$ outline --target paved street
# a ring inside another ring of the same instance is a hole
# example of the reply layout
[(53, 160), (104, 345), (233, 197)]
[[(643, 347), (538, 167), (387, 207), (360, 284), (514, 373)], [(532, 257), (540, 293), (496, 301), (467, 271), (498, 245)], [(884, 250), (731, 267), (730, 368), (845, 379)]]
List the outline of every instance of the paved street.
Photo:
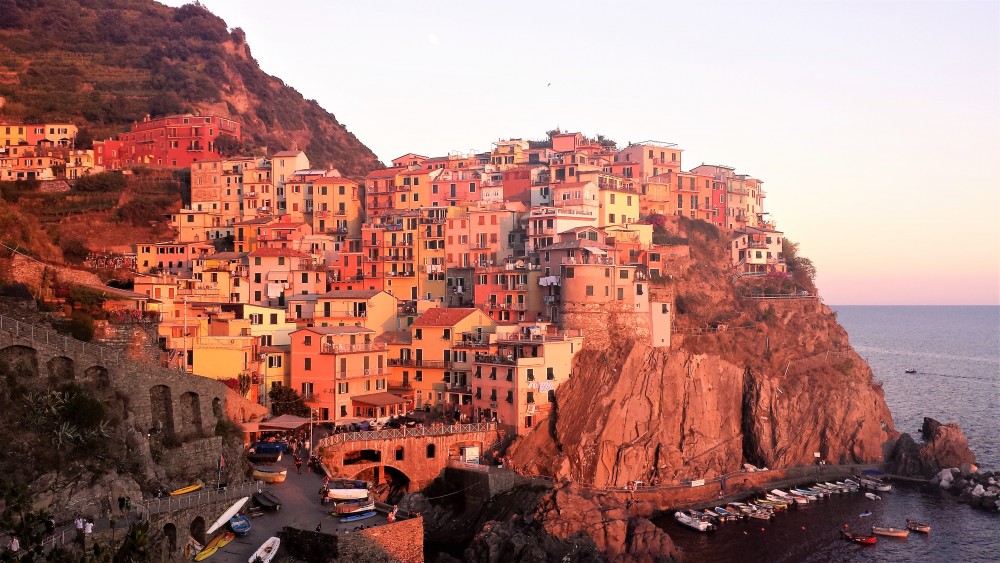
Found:
[[(282, 500), (282, 508), (277, 511), (265, 511), (263, 515), (252, 519), (252, 532), (246, 537), (236, 539), (205, 561), (217, 563), (246, 563), (250, 557), (264, 541), (280, 532), (285, 525), (313, 531), (322, 522), (322, 532), (332, 533), (336, 531), (351, 530), (358, 524), (384, 524), (386, 520), (385, 514), (380, 512), (377, 516), (358, 523), (342, 524), (334, 517), (330, 515), (331, 505), (321, 505), (319, 492), (322, 487), (322, 475), (310, 472), (303, 466), (301, 475), (296, 474), (291, 456), (283, 456), (282, 462), (277, 463), (288, 469), (288, 476), (284, 483), (267, 485), (267, 489)], [(282, 545), (277, 560), (287, 557), (287, 548)]]

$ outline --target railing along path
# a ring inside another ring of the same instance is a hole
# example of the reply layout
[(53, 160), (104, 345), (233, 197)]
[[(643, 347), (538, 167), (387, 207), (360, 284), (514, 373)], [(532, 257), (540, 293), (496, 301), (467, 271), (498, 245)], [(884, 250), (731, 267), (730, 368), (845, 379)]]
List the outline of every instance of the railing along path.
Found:
[(498, 423), (488, 422), (486, 423), (458, 424), (453, 425), (390, 429), (343, 433), (337, 434), (321, 439), (318, 444), (319, 448), (348, 442), (415, 437), (440, 436), (464, 433), (496, 431)]
[(66, 352), (74, 352), (92, 356), (107, 362), (119, 362), (121, 358), (120, 351), (93, 344), (87, 343), (42, 327), (26, 323), (4, 316), (0, 314), (0, 329), (21, 338), (27, 338), (33, 342), (59, 348)]

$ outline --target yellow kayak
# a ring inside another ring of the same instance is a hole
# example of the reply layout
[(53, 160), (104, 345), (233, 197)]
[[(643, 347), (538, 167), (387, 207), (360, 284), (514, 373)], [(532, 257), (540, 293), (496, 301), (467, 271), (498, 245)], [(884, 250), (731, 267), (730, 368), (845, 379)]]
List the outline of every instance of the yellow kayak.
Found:
[(208, 558), (221, 548), (228, 544), (235, 538), (235, 534), (231, 532), (226, 532), (216, 536), (208, 543), (204, 549), (197, 554), (194, 558), (195, 561), (201, 561)]
[(169, 493), (170, 496), (176, 496), (185, 494), (202, 488), (202, 484), (189, 485), (190, 486), (175, 490)]

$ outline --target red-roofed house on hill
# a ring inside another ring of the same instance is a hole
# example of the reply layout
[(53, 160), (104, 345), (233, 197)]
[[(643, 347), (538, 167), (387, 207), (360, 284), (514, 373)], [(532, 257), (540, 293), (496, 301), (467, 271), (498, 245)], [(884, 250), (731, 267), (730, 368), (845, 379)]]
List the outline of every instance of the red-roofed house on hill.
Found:
[[(231, 136), (238, 140), (242, 138), (241, 122), (226, 117), (183, 114), (152, 119), (148, 116), (140, 122), (133, 124), (129, 131), (118, 136), (121, 146), (118, 150), (117, 163), (121, 166), (136, 164), (171, 167), (190, 167), (193, 162), (221, 158), (214, 141), (221, 135)], [(105, 167), (111, 168), (114, 161), (105, 155)]]
[(276, 307), (285, 307), (285, 290), (289, 289), (292, 276), (292, 270), (298, 269), (301, 260), (311, 260), (310, 255), (292, 248), (258, 248), (249, 254), (250, 302), (254, 304)]

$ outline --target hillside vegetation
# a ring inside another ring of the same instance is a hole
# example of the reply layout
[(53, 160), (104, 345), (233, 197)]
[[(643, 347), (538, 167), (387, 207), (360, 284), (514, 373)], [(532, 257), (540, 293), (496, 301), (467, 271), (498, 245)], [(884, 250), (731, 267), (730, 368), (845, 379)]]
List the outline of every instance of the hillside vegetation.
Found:
[(186, 112), (215, 113), (241, 119), (252, 146), (267, 146), (270, 150), (303, 149), (315, 166), (333, 165), (349, 176), (359, 176), (382, 166), (375, 155), (323, 108), (257, 67), (241, 29), (229, 30), (224, 21), (196, 3), (173, 9), (150, 0), (0, 0), (0, 119), (22, 119), (29, 122), (53, 120), (71, 121), (82, 127), (78, 145), (86, 149), (92, 140), (111, 136), (148, 114), (158, 116)]

